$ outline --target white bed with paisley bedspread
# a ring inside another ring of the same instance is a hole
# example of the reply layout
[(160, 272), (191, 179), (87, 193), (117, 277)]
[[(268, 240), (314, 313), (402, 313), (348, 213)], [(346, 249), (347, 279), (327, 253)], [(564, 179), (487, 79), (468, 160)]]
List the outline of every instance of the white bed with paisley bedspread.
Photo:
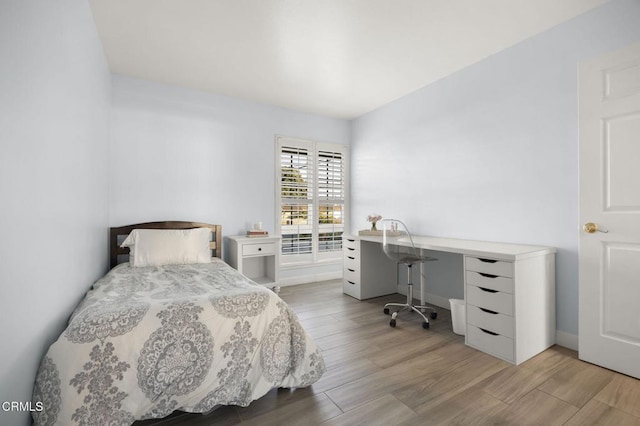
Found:
[(163, 418), (175, 410), (204, 413), (219, 405), (246, 406), (275, 387), (305, 387), (318, 380), (326, 368), (320, 352), (287, 304), (274, 293), (243, 276), (215, 257), (211, 263), (138, 267), (131, 267), (127, 262), (117, 266), (95, 284), (74, 312), (65, 331), (50, 348), (40, 366), (34, 390), (34, 402), (42, 402), (45, 410), (33, 413), (35, 425), (129, 425), (138, 419)]

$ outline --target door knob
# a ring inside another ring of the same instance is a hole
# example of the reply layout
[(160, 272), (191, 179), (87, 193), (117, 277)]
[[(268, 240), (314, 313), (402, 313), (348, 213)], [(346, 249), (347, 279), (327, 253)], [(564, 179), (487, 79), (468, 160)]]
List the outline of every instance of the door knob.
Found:
[(608, 233), (608, 231), (600, 229), (598, 224), (590, 222), (583, 224), (583, 229), (586, 233), (590, 233), (591, 234), (597, 232)]

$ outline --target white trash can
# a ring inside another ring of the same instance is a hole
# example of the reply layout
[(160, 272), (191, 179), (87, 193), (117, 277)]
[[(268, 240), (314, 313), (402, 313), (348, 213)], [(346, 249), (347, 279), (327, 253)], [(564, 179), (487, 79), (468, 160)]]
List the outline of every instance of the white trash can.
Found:
[(465, 325), (466, 321), (465, 308), (465, 301), (460, 299), (449, 299), (450, 303), (453, 331), (454, 333), (460, 335), (465, 335)]

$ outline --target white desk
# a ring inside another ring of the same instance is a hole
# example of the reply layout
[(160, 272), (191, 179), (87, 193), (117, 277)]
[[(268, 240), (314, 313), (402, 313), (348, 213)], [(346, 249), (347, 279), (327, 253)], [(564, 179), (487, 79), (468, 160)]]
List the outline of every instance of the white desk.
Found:
[[(555, 248), (549, 247), (420, 236), (414, 236), (413, 243), (420, 249), (459, 254), (463, 256), (464, 290), (466, 305), (465, 344), (517, 365), (549, 347), (555, 343)], [(381, 246), (383, 237), (343, 235), (344, 267), (343, 292), (360, 300), (397, 293), (396, 264), (385, 256)], [(421, 304), (424, 304), (424, 276), (422, 263), (421, 268)], [(407, 237), (398, 237), (393, 243), (399, 245), (411, 245)]]

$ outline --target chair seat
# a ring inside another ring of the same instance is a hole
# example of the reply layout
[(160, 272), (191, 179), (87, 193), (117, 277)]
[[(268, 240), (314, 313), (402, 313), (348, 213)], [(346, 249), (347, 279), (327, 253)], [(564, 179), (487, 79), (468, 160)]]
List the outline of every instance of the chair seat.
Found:
[(406, 264), (406, 265), (429, 261), (436, 261), (437, 259), (432, 257), (424, 256), (416, 256), (409, 254), (401, 254), (395, 258), (396, 262), (402, 264)]

